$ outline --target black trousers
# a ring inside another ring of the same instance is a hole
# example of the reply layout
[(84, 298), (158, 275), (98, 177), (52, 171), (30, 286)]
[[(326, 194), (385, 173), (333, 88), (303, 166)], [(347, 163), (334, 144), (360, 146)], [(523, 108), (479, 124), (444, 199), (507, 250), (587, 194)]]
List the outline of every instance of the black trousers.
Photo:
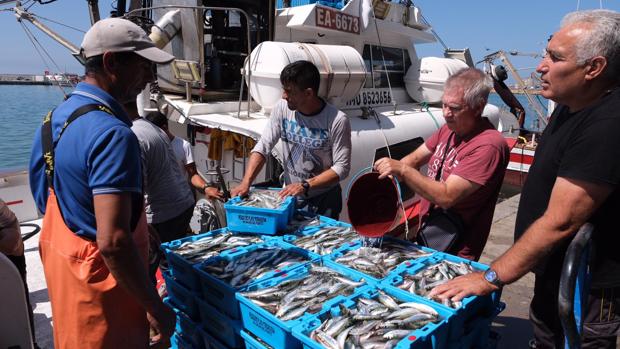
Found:
[(168, 269), (167, 263), (160, 248), (161, 243), (168, 242), (182, 238), (191, 235), (191, 229), (189, 225), (194, 211), (194, 205), (191, 205), (188, 209), (184, 211), (179, 215), (169, 220), (159, 223), (151, 224), (151, 227), (156, 231), (157, 236), (153, 236), (152, 231), (150, 231), (149, 258), (149, 274), (153, 282), (155, 283), (155, 275), (158, 267), (161, 267), (163, 271)]
[[(599, 349), (616, 349), (616, 338), (620, 333), (620, 287), (601, 289), (591, 289), (588, 297), (587, 308), (582, 315), (584, 322), (582, 337), (582, 349)], [(530, 317), (533, 327), (537, 348), (564, 348), (564, 336), (558, 312), (559, 276), (536, 274), (534, 294), (530, 307)]]
[(169, 220), (159, 223), (155, 223), (151, 224), (155, 229), (159, 235), (160, 240), (162, 243), (171, 241), (182, 238), (189, 235), (191, 231), (189, 224), (193, 214), (194, 206), (195, 205), (191, 205), (190, 207), (177, 216)]
[(305, 200), (307, 203), (309, 211), (321, 215), (329, 217), (329, 218), (338, 219), (343, 207), (342, 200), (342, 190), (339, 184), (332, 188), (328, 191), (322, 194)]

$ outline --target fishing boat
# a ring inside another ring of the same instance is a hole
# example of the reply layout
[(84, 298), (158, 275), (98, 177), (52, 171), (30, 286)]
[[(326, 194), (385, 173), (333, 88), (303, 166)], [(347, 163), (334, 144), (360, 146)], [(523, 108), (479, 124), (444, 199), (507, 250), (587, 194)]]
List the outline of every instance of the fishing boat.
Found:
[[(217, 165), (231, 170), (223, 179), (233, 186), (243, 178), (248, 152), (247, 142), (239, 141), (237, 146), (217, 154), (207, 148), (216, 146), (212, 136), (227, 132), (225, 138), (258, 140), (267, 122), (270, 110), (281, 97), (279, 73), (286, 64), (299, 59), (311, 60), (318, 67), (321, 75), (320, 95), (348, 115), (352, 130), (352, 175), (370, 166), (377, 158), (389, 155), (398, 160), (412, 151), (444, 123), (440, 103), (444, 82), (453, 72), (474, 64), (468, 50), (446, 50), (444, 57), (418, 57), (414, 45), (436, 42), (430, 24), (424, 21), (420, 9), (415, 6), (393, 2), (353, 0), (346, 2), (318, 2), (289, 7), (278, 7), (272, 12), (269, 2), (248, 5), (243, 2), (226, 2), (227, 8), (197, 7), (195, 1), (188, 1), (186, 7), (170, 6), (167, 1), (154, 1), (151, 10), (157, 28), (166, 28), (168, 34), (175, 28), (177, 33), (164, 48), (183, 61), (172, 63), (172, 69), (159, 68), (156, 92), (143, 97), (143, 107), (165, 109), (173, 129), (193, 142), (196, 162), (201, 171), (211, 174)], [(493, 105), (487, 105), (483, 114), (507, 137), (517, 137), (518, 122), (513, 115)], [(278, 148), (257, 180), (267, 182), (277, 179), (282, 153)], [(415, 215), (415, 204), (418, 200), (414, 193), (404, 190), (403, 197), (409, 217)], [(341, 183), (345, 189), (353, 175)], [(345, 209), (341, 217), (346, 221), (348, 216)]]
[[(413, 151), (444, 124), (441, 103), (444, 81), (455, 72), (474, 63), (468, 50), (445, 50), (444, 57), (418, 57), (415, 45), (438, 42), (431, 25), (422, 16), (421, 9), (408, 2), (387, 2), (378, 0), (322, 1), (305, 0), (281, 1), (244, 1), (152, 0), (132, 3), (131, 11), (124, 13), (125, 1), (118, 1), (119, 15), (140, 20), (156, 43), (177, 58), (169, 65), (157, 67), (157, 80), (137, 98), (140, 113), (157, 108), (168, 116), (172, 133), (190, 141), (199, 172), (216, 181), (217, 169), (222, 169), (220, 183), (233, 188), (243, 177), (252, 143), (258, 140), (269, 118), (271, 109), (282, 95), (278, 74), (285, 65), (300, 59), (312, 61), (319, 69), (321, 76), (319, 95), (346, 113), (352, 125), (352, 174), (340, 184), (346, 189), (356, 173), (366, 171), (376, 159), (386, 156), (399, 159)], [(22, 222), (40, 219), (29, 190), (27, 172), (3, 174), (0, 184), (0, 194)], [(513, 114), (489, 103), (482, 114), (507, 138), (518, 138), (519, 125)], [(255, 181), (277, 184), (281, 170), (282, 149), (276, 148)], [(399, 223), (417, 220), (419, 197), (403, 186), (402, 196), (405, 213)], [(15, 11), (21, 20), (37, 21), (17, 4)], [(55, 35), (77, 58), (79, 48)], [(90, 13), (93, 22), (99, 19), (98, 11)], [(349, 220), (346, 208), (341, 215), (341, 220)], [(348, 193), (343, 190), (343, 201)]]

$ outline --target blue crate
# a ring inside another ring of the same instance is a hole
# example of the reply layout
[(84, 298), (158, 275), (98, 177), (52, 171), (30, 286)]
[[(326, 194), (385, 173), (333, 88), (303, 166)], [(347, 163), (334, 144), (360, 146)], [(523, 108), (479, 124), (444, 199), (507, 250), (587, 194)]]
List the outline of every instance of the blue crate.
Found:
[(264, 244), (260, 244), (250, 246), (246, 248), (239, 248), (236, 252), (226, 255), (220, 255), (204, 262), (193, 266), (195, 271), (198, 276), (202, 295), (201, 299), (205, 300), (215, 306), (233, 319), (240, 319), (240, 315), (238, 303), (234, 296), (236, 289), (232, 287), (228, 284), (202, 270), (203, 266), (218, 262), (223, 259), (229, 261), (242, 254), (267, 246)]
[(349, 223), (348, 223), (331, 218), (326, 216), (318, 215), (319, 218), (321, 222), (321, 225), (337, 226), (342, 227), (351, 227), (353, 226)]
[(450, 349), (467, 349), (488, 348), (489, 344), (490, 330), (492, 322), (492, 318), (478, 318), (466, 324), (461, 337), (448, 343), (447, 348)]
[[(440, 303), (432, 300), (428, 300), (451, 311), (455, 314), (452, 318), (450, 324), (450, 339), (455, 340), (461, 337), (463, 334), (468, 322), (483, 318), (495, 317), (501, 308), (501, 289), (486, 296), (472, 296), (463, 298), (461, 307), (454, 309), (447, 307)], [(414, 274), (432, 265), (445, 260), (458, 263), (463, 262), (480, 271), (490, 268), (486, 265), (441, 252), (438, 252), (433, 255), (409, 267), (400, 270), (383, 281), (384, 285), (394, 286), (398, 293), (412, 294), (396, 287), (403, 282), (402, 274)]]
[[(384, 242), (397, 243), (412, 248), (418, 249), (431, 254), (431, 255), (424, 257), (420, 257), (420, 258), (409, 261), (410, 263), (414, 263), (426, 258), (428, 258), (437, 253), (437, 251), (428, 247), (423, 246), (411, 241), (406, 240), (395, 237), (389, 236), (385, 236), (384, 238)], [(407, 264), (406, 262), (402, 264)]]
[(277, 246), (278, 247), (293, 251), (298, 254), (307, 257), (308, 261), (316, 261), (321, 260), (322, 256), (313, 252), (307, 250), (294, 245), (287, 237), (290, 236), (284, 236), (279, 240), (273, 239), (268, 241), (267, 245)]
[(209, 334), (203, 327), (199, 327), (199, 329), (198, 330), (202, 337), (202, 342), (205, 349), (230, 349), (229, 347)]
[[(399, 271), (429, 257), (422, 257), (418, 259), (406, 261), (403, 262), (390, 271), (384, 278), (380, 279), (364, 273), (363, 272), (342, 264), (337, 263), (336, 259), (343, 256), (353, 250), (359, 249), (362, 245), (361, 240), (357, 240), (345, 244), (340, 248), (328, 255), (324, 256), (324, 260), (329, 260), (351, 271), (363, 274), (367, 280), (371, 280), (376, 283), (382, 282), (384, 280), (388, 279), (393, 275)], [(406, 241), (400, 239), (385, 237), (385, 241), (393, 241), (430, 253), (434, 253), (434, 250)]]
[[(194, 266), (199, 276), (202, 290), (203, 298), (224, 313), (234, 319), (240, 319), (239, 304), (235, 297), (235, 292), (243, 290), (255, 283), (259, 282), (280, 274), (285, 273), (302, 266), (307, 263), (312, 261), (316, 261), (320, 258), (300, 248), (283, 243), (277, 240), (271, 240), (266, 243), (254, 245), (236, 253), (217, 257), (198, 265)], [(236, 289), (214, 276), (209, 274), (201, 269), (204, 266), (224, 260), (230, 261), (243, 255), (261, 248), (267, 248), (270, 247), (275, 247), (293, 251), (306, 257), (309, 262), (293, 264), (280, 269), (275, 269), (267, 273), (262, 277), (249, 283), (242, 288)]]
[(203, 349), (202, 337), (198, 331), (199, 326), (195, 322), (191, 320), (187, 314), (186, 314), (177, 308), (179, 307), (175, 304), (168, 298), (164, 298), (164, 303), (173, 309), (175, 313), (176, 317), (175, 332), (184, 338), (182, 339), (197, 349)]
[(170, 340), (171, 348), (172, 349), (196, 349), (185, 337), (180, 334), (176, 333), (174, 333)]
[[(290, 321), (283, 321), (278, 318), (264, 309), (256, 305), (249, 299), (237, 292), (236, 298), (239, 300), (242, 319), (245, 328), (258, 336), (267, 344), (276, 348), (295, 348), (301, 346), (299, 341), (292, 336), (292, 328), (299, 325), (306, 317), (312, 315), (307, 313), (301, 317)], [(291, 271), (261, 282), (250, 287), (245, 291), (251, 291), (258, 290), (275, 286), (286, 280), (297, 279), (302, 278), (308, 275), (311, 267), (309, 264)], [(342, 268), (336, 265), (333, 269), (349, 279), (356, 281), (360, 281), (360, 276)], [(343, 296), (337, 296), (326, 301), (323, 306), (323, 310), (331, 308), (335, 304), (342, 302), (346, 298)]]
[(272, 347), (265, 344), (260, 341), (251, 334), (243, 330), (241, 332), (241, 337), (244, 339), (245, 343), (245, 348), (248, 349), (272, 349)]
[[(308, 236), (313, 235), (317, 233), (322, 229), (327, 226), (333, 226), (350, 227), (350, 225), (346, 223), (340, 222), (335, 221), (335, 224), (322, 224), (319, 226), (315, 226), (302, 229), (295, 234), (285, 235), (281, 237), (281, 241), (289, 244), (295, 246), (295, 242), (299, 237), (304, 236)], [(355, 239), (344, 244), (340, 248), (336, 248), (330, 253), (322, 256), (328, 256), (343, 250), (349, 251), (353, 248), (359, 248), (361, 245), (361, 239)], [(323, 219), (322, 215), (320, 219)]]
[(284, 230), (294, 214), (296, 202), (296, 197), (290, 196), (285, 198), (282, 204), (276, 209), (261, 208), (236, 205), (243, 200), (239, 197), (234, 197), (224, 204), (228, 226), (230, 230), (242, 232), (250, 232), (271, 235), (273, 235), (280, 231)]
[(333, 269), (343, 274), (345, 274), (350, 278), (356, 280), (364, 279), (368, 285), (376, 285), (380, 283), (380, 280), (376, 279), (371, 276), (359, 271), (344, 265), (335, 262), (329, 259), (324, 259), (322, 263), (325, 266), (331, 269)]
[[(181, 256), (175, 253), (175, 250), (184, 243), (189, 242), (193, 242), (207, 237), (221, 234), (229, 231), (228, 227), (209, 232), (187, 237), (162, 244), (161, 246), (169, 265), (170, 270), (177, 281), (192, 290), (196, 291), (200, 291), (200, 285), (198, 277), (193, 268), (194, 263), (191, 263)], [(234, 248), (223, 252), (220, 254), (224, 255), (231, 252), (236, 252), (239, 248)]]
[(193, 321), (200, 321), (200, 315), (197, 309), (196, 300), (199, 296), (199, 294), (189, 290), (174, 279), (168, 272), (161, 273), (164, 278), (168, 295), (168, 298), (172, 304), (181, 311), (189, 316)]
[(240, 336), (240, 332), (242, 328), (242, 324), (240, 320), (232, 319), (221, 312), (208, 303), (202, 300), (197, 300), (198, 307), (202, 318), (202, 326), (210, 336), (214, 337), (228, 347), (237, 348), (243, 346), (243, 340)]
[[(418, 349), (435, 348), (444, 348), (446, 344), (446, 336), (448, 329), (448, 321), (453, 314), (445, 309), (436, 307), (435, 305), (421, 298), (408, 295), (403, 295), (395, 293), (393, 288), (379, 284), (376, 286), (369, 285), (362, 288), (355, 293), (344, 300), (342, 304), (348, 308), (353, 308), (356, 304), (356, 299), (361, 296), (368, 298), (373, 298), (377, 296), (377, 290), (381, 290), (393, 297), (403, 301), (415, 301), (430, 306), (438, 312), (442, 319), (437, 323), (430, 323), (421, 328), (411, 332), (412, 333), (400, 341), (395, 347), (399, 349), (412, 348)], [(325, 310), (314, 316), (310, 316), (301, 324), (293, 329), (293, 335), (301, 341), (304, 349), (319, 349), (323, 348), (320, 344), (309, 338), (310, 332), (319, 327), (322, 322), (330, 316), (340, 316), (340, 308), (335, 304), (331, 309)]]

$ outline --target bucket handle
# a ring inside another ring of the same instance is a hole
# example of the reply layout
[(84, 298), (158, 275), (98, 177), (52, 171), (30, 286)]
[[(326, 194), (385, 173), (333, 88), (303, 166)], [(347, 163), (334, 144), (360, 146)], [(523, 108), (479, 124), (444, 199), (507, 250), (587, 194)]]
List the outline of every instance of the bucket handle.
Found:
[[(367, 172), (373, 172), (373, 168), (371, 167), (365, 167), (358, 171), (352, 178), (349, 182), (345, 191), (346, 195), (345, 196), (345, 200), (348, 201), (349, 196), (351, 187), (352, 185), (359, 177)], [(399, 201), (399, 205), (403, 206), (402, 198), (401, 194), (401, 190), (399, 182), (396, 178), (392, 176), (392, 180), (396, 185)]]
[[(396, 184), (398, 199), (398, 203), (402, 211), (405, 227), (405, 236), (407, 240), (408, 238), (409, 230), (408, 221), (402, 198), (402, 194), (400, 185), (398, 180), (393, 176), (391, 176), (392, 182)], [(370, 166), (361, 169), (355, 174), (349, 182), (345, 191), (346, 195), (345, 196), (345, 201), (348, 201), (351, 187), (353, 183), (362, 175), (368, 172), (372, 172), (374, 167)]]

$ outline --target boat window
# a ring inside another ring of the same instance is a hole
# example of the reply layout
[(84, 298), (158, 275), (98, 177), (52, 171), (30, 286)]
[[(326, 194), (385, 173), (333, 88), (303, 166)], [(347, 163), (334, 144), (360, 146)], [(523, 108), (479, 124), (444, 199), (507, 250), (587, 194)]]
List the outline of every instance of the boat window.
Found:
[(392, 87), (404, 87), (404, 76), (411, 63), (408, 53), (405, 49), (387, 47), (383, 47), (372, 45), (365, 45), (363, 52), (363, 57), (367, 71), (367, 76), (365, 88), (385, 88), (389, 87), (388, 80), (389, 75), (389, 81)]
[(383, 58), (381, 52), (381, 48), (377, 46), (372, 46), (373, 68), (374, 71), (403, 71), (404, 63), (402, 51), (401, 49), (390, 48), (388, 47), (383, 47)]
[[(397, 160), (401, 160), (401, 159), (415, 150), (424, 143), (423, 137), (417, 137), (412, 139), (390, 145), (389, 148), (392, 158)], [(407, 200), (413, 197), (415, 193), (405, 185), (401, 185), (402, 199)], [(374, 160), (373, 162), (381, 158), (389, 156), (388, 155), (387, 147), (383, 147), (376, 150)]]

